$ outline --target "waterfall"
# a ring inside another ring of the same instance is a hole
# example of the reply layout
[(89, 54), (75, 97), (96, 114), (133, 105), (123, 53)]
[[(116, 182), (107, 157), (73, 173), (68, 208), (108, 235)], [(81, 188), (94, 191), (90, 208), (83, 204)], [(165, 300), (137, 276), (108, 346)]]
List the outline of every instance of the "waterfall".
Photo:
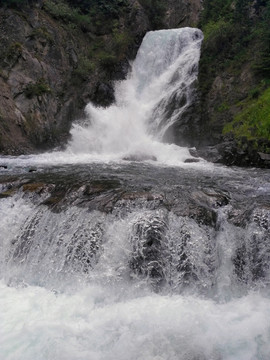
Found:
[[(252, 208), (234, 206), (224, 194), (213, 191), (212, 185), (218, 186), (218, 172), (190, 172), (185, 169), (144, 167), (138, 164), (123, 168), (99, 166), (76, 170), (65, 166), (61, 172), (56, 168), (30, 180), (24, 177), (21, 187), (12, 176), (7, 184), (1, 185), (3, 194), (17, 186), (17, 192), (0, 200), (1, 235), (0, 250), (0, 347), (3, 360), (20, 360), (22, 352), (24, 360), (52, 360), (56, 359), (75, 360), (147, 359), (176, 360), (267, 360), (270, 354), (269, 339), (270, 302), (269, 297), (269, 263), (270, 255), (269, 235), (270, 213), (264, 202), (256, 204), (260, 196), (266, 199), (270, 184), (262, 184), (255, 174), (248, 183), (249, 173), (239, 169), (222, 173), (222, 183), (227, 183), (233, 197), (237, 199), (239, 182), (245, 181), (241, 188), (244, 193), (253, 189)], [(200, 181), (211, 189), (198, 192)], [(244, 217), (248, 218), (248, 223), (239, 227), (238, 220)], [(187, 193), (194, 192), (193, 197), (185, 204)], [(191, 203), (192, 199), (199, 199), (198, 205)], [(159, 185), (150, 190), (150, 183)], [(211, 213), (211, 203), (216, 215)], [(231, 189), (235, 183), (235, 194)], [(187, 217), (189, 205), (191, 214)]]
[(109, 107), (105, 108), (97, 107), (90, 103), (86, 107), (87, 119), (83, 126), (75, 123), (72, 130), (72, 140), (67, 151), (77, 154), (91, 154), (105, 158), (110, 157), (116, 159), (130, 158), (141, 159), (156, 159), (162, 162), (172, 158), (179, 162), (191, 157), (187, 149), (161, 143), (166, 132), (175, 122), (180, 120), (181, 116), (194, 100), (194, 83), (197, 77), (201, 43), (203, 36), (201, 30), (190, 28), (154, 31), (148, 32), (144, 38), (127, 80), (115, 84), (115, 103)]
[(98, 108), (89, 103), (86, 110), (88, 116), (84, 124), (74, 123), (70, 142), (66, 151), (16, 157), (1, 157), (0, 176), (0, 347), (1, 360), (257, 360), (268, 360), (270, 356), (270, 199), (269, 170), (229, 168), (205, 163), (183, 164), (190, 155), (186, 148), (164, 143), (170, 130), (182, 119), (194, 100), (202, 33), (196, 29), (185, 28), (152, 32), (146, 35), (127, 79), (115, 85), (116, 103), (107, 108)]

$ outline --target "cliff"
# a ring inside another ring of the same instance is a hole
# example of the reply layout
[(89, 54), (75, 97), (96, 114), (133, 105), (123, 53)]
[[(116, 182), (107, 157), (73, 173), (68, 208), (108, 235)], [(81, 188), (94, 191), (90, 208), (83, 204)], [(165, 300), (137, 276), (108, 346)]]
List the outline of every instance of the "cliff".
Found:
[(194, 104), (185, 115), (185, 132), (179, 122), (173, 129), (173, 141), (181, 145), (197, 147), (199, 155), (211, 161), (234, 165), (269, 167), (270, 161), (270, 104), (269, 97), (270, 75), (270, 3), (263, 0), (230, 0), (226, 1), (198, 0), (114, 0), (110, 1), (84, 0), (77, 1), (75, 6), (72, 0), (1, 0), (0, 8), (0, 152), (4, 154), (20, 154), (40, 151), (67, 144), (71, 122), (82, 117), (85, 105), (90, 101), (106, 107), (114, 100), (113, 81), (124, 78), (146, 32), (153, 29), (192, 26), (200, 27), (205, 34), (200, 65), (197, 98)]
[(71, 1), (44, 0), (34, 1), (5, 0), (0, 7), (0, 135), (0, 151), (4, 154), (19, 154), (40, 151), (63, 145), (67, 141), (71, 122), (82, 116), (84, 107), (90, 100), (99, 105), (107, 106), (114, 100), (112, 81), (124, 78), (129, 68), (129, 60), (134, 58), (141, 41), (147, 31), (158, 28), (184, 26), (195, 24), (198, 20), (199, 9), (197, 0), (170, 0), (166, 5), (161, 1), (114, 0), (110, 3), (91, 1), (78, 1), (75, 8)]
[(201, 96), (201, 104), (200, 111), (201, 115), (200, 128), (197, 144), (198, 148), (203, 148), (200, 154), (212, 161), (224, 163), (228, 165), (255, 166), (269, 167), (270, 161), (270, 100), (269, 96), (270, 76), (270, 2), (258, 0), (254, 1), (245, 0), (227, 1), (226, 2), (217, 0), (214, 5), (211, 0), (204, 0), (204, 8), (200, 21), (200, 26), (204, 32), (205, 39), (203, 44), (200, 65), (199, 84)]

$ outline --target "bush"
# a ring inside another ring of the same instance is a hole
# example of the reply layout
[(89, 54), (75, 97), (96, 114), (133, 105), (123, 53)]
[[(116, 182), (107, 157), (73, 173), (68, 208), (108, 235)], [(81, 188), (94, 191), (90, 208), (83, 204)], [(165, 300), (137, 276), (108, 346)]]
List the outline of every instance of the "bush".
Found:
[(14, 7), (14, 8), (18, 7), (19, 8), (23, 6), (27, 6), (32, 4), (36, 2), (38, 2), (38, 0), (37, 1), (33, 0), (0, 0), (0, 6)]
[(139, 2), (144, 8), (146, 12), (151, 23), (152, 27), (154, 30), (160, 28), (164, 26), (163, 21), (166, 9), (166, 4), (165, 0), (139, 0)]
[(52, 92), (49, 86), (45, 81), (45, 79), (41, 78), (35, 83), (30, 83), (25, 87), (24, 92), (24, 93), (27, 98), (31, 98), (35, 96), (40, 96), (44, 94)]
[(51, 45), (54, 41), (52, 36), (45, 27), (37, 27), (39, 28), (35, 28), (31, 34), (29, 36), (30, 39), (44, 39), (50, 43)]
[(104, 51), (102, 51), (98, 53), (97, 58), (100, 65), (104, 70), (108, 71), (112, 71), (114, 67), (118, 62), (118, 60), (115, 54), (108, 53)]
[(88, 76), (94, 71), (96, 66), (94, 61), (91, 60), (84, 56), (81, 56), (79, 59), (77, 68), (73, 70), (73, 83), (76, 83), (78, 79), (83, 81), (87, 80)]
[(66, 23), (73, 23), (78, 26), (83, 30), (88, 30), (91, 26), (91, 20), (90, 16), (82, 14), (79, 9), (70, 7), (67, 3), (61, 0), (57, 1), (50, 0), (46, 0), (44, 4), (44, 7), (46, 11), (54, 17), (54, 18), (59, 19)]

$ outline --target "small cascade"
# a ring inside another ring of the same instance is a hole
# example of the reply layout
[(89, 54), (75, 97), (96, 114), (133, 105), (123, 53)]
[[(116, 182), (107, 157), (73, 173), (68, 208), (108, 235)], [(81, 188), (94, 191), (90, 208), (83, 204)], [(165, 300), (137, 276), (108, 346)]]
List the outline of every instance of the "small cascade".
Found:
[(269, 285), (270, 238), (269, 175), (265, 170), (260, 173), (241, 169), (212, 172), (186, 168), (160, 167), (138, 163), (129, 163), (124, 166), (85, 165), (76, 170), (73, 166), (56, 167), (31, 174), (4, 175), (0, 203), (1, 232), (0, 237), (0, 347), (3, 359), (19, 360), (23, 352), (25, 360), (41, 359), (96, 360), (126, 359), (128, 354), (129, 359), (196, 360), (268, 360), (270, 352), (269, 324), (270, 312)]
[[(1, 244), (0, 273), (6, 278), (8, 283), (16, 281), (52, 288), (62, 288), (73, 277), (87, 283), (97, 281), (115, 283), (143, 282), (153, 290), (159, 292), (183, 294), (195, 294), (226, 301), (251, 289), (268, 287), (270, 279), (269, 262), (270, 257), (269, 232), (269, 210), (256, 210), (246, 228), (238, 228), (228, 220), (228, 207), (218, 209), (215, 227), (194, 219), (176, 215), (165, 208), (154, 199), (150, 200), (135, 199), (131, 201), (120, 196), (114, 204), (112, 213), (94, 210), (90, 211), (84, 207), (71, 206), (53, 211), (45, 205), (32, 205), (32, 201), (20, 199), (15, 202), (10, 198), (1, 203), (2, 209), (3, 232), (6, 241)], [(8, 230), (10, 217), (15, 218), (17, 223), (12, 232)], [(21, 215), (22, 206), (25, 210)]]

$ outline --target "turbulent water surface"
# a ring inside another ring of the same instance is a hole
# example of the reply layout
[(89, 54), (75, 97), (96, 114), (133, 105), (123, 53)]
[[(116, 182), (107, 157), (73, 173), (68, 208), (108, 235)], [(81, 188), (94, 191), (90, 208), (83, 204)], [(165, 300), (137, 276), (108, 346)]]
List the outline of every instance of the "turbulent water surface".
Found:
[[(90, 103), (87, 110), (89, 117), (85, 124), (74, 125), (71, 141), (66, 151), (34, 156), (0, 157), (0, 358), (6, 360), (263, 360), (270, 359), (270, 186), (268, 170), (229, 168), (211, 165), (200, 159), (196, 162), (187, 149), (161, 143), (162, 136), (191, 102), (193, 94), (192, 85), (197, 75), (197, 67), (202, 33), (194, 28), (151, 33), (147, 35), (136, 59), (129, 79), (117, 86), (117, 103), (106, 109), (96, 108)], [(172, 99), (184, 95), (186, 100), (179, 109), (174, 109), (168, 121), (165, 109)]]

